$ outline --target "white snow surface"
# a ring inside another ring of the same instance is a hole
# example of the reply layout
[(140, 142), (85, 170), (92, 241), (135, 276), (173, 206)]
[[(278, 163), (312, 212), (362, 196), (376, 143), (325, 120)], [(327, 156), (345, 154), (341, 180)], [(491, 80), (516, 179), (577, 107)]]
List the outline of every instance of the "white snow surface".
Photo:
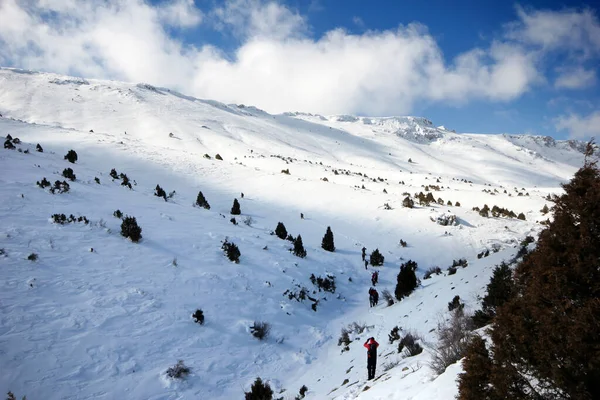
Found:
[[(0, 149), (0, 216), (1, 280), (0, 297), (0, 390), (32, 399), (240, 399), (258, 375), (270, 383), (280, 398), (293, 399), (302, 385), (308, 386), (307, 399), (454, 399), (460, 362), (436, 378), (428, 364), (438, 322), (449, 317), (447, 304), (457, 294), (470, 310), (476, 309), (495, 265), (512, 257), (525, 235), (537, 236), (546, 217), (540, 213), (548, 193), (557, 193), (583, 163), (581, 143), (528, 136), (457, 134), (417, 117), (374, 118), (290, 113), (274, 116), (255, 108), (197, 99), (151, 85), (92, 80), (13, 69), (0, 69), (0, 136), (19, 137), (18, 150)], [(364, 245), (368, 254), (377, 247), (385, 257), (376, 289), (393, 291), (401, 262), (417, 260), (419, 278), (431, 266), (440, 266), (444, 274), (423, 281), (412, 295), (388, 308), (382, 298), (376, 308), (369, 308), (367, 292), (373, 267), (364, 268), (360, 254)], [(424, 353), (405, 359), (386, 338), (395, 325), (421, 335)], [(440, 185), (433, 197), (461, 205), (402, 208), (402, 198), (423, 191), (425, 185)], [(137, 218), (144, 238), (136, 244), (120, 236), (120, 220), (112, 215), (118, 209)], [(380, 342), (377, 380), (366, 382), (366, 355), (362, 343), (372, 335)], [(54, 183), (69, 166), (77, 176), (68, 193), (54, 195), (35, 185), (45, 177)], [(270, 234), (280, 220), (294, 237), (301, 233), (308, 256), (302, 260), (288, 251), (292, 244)], [(486, 204), (525, 213), (527, 220), (482, 217), (471, 208)], [(350, 350), (342, 353), (337, 343), (341, 329), (354, 321), (368, 326), (364, 332), (351, 334)], [(310, 301), (298, 302), (282, 294), (299, 284), (320, 300), (315, 313)], [(309, 276), (335, 275), (336, 293), (315, 292)], [(184, 381), (169, 380), (163, 372), (181, 359), (192, 371)], [(57, 213), (85, 215), (92, 223), (54, 224), (50, 215)], [(226, 238), (240, 247), (240, 264), (231, 263), (223, 254), (220, 243)], [(255, 320), (271, 323), (271, 336), (260, 342), (248, 330)], [(336, 250), (332, 254), (319, 247), (327, 226), (333, 228)], [(444, 213), (456, 215), (460, 224), (441, 227), (430, 218)], [(112, 167), (136, 182), (131, 191), (109, 176)], [(446, 269), (458, 258), (466, 258), (470, 264), (448, 277)], [(234, 197), (240, 201), (242, 213), (232, 225), (229, 213)], [(152, 194), (157, 184), (176, 195), (167, 202)], [(200, 189), (212, 207), (208, 210), (192, 206)], [(190, 315), (200, 307), (207, 318), (203, 327), (193, 322)], [(62, 157), (72, 148), (79, 154), (74, 165)], [(480, 260), (476, 255), (486, 249), (501, 249)], [(31, 253), (38, 254), (38, 261), (26, 260)], [(38, 142), (45, 152), (34, 151)], [(384, 365), (398, 364), (385, 372)]]

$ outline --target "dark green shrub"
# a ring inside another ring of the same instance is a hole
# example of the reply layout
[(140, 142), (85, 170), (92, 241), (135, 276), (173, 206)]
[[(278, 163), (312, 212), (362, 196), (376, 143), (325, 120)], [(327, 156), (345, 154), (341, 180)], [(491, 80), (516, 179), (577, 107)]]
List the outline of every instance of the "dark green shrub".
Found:
[(74, 181), (76, 180), (76, 176), (74, 173), (73, 169), (69, 168), (63, 169), (62, 176), (72, 181)]
[(73, 150), (72, 149), (68, 151), (68, 152), (64, 157), (64, 159), (69, 161), (71, 163), (75, 163), (78, 159), (77, 153)]
[(43, 188), (51, 186), (51, 183), (44, 177), (41, 182), (39, 181), (36, 182), (36, 183), (39, 187)]
[(157, 184), (156, 188), (155, 189), (154, 195), (158, 197), (161, 197), (165, 200), (163, 201), (167, 201), (167, 196), (165, 191)]
[(260, 340), (263, 340), (267, 338), (270, 332), (270, 324), (266, 322), (254, 321), (253, 325), (250, 327), (250, 331), (252, 335), (256, 338)]
[(200, 324), (200, 325), (204, 324), (204, 315), (202, 310), (201, 309), (197, 309), (192, 315), (193, 321)]
[(50, 188), (50, 192), (53, 194), (60, 193), (67, 193), (70, 189), (70, 185), (65, 181), (60, 182), (62, 181), (57, 180), (56, 182), (55, 180), (54, 186)]
[(137, 243), (142, 237), (141, 233), (142, 229), (137, 223), (136, 218), (131, 216), (126, 216), (123, 220), (121, 227), (121, 235), (125, 237), (130, 239), (132, 242)]
[(176, 365), (167, 369), (166, 374), (169, 377), (175, 379), (182, 379), (186, 377), (190, 372), (190, 368), (184, 365), (184, 362), (181, 360), (179, 360)]

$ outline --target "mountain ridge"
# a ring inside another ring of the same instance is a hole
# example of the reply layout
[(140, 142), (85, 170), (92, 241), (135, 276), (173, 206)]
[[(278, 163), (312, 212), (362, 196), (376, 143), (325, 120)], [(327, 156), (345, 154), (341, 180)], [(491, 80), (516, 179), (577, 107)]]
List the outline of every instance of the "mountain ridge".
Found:
[[(46, 78), (48, 83), (58, 85), (91, 86), (98, 86), (110, 89), (114, 86), (129, 86), (129, 90), (137, 88), (160, 94), (168, 94), (194, 102), (200, 102), (224, 110), (245, 115), (263, 114), (272, 117), (276, 116), (303, 117), (316, 118), (323, 121), (352, 122), (359, 122), (366, 125), (382, 126), (384, 132), (393, 133), (411, 140), (421, 141), (419, 140), (432, 141), (438, 139), (448, 133), (456, 133), (454, 130), (434, 126), (433, 122), (424, 117), (412, 116), (389, 116), (383, 117), (361, 116), (343, 114), (325, 115), (297, 111), (278, 114), (272, 114), (251, 105), (235, 104), (228, 104), (217, 101), (193, 97), (168, 88), (160, 87), (147, 83), (129, 83), (112, 80), (88, 79), (52, 73), (27, 70), (15, 68), (0, 67), (0, 71)], [(543, 143), (549, 147), (560, 146), (565, 143), (583, 154), (586, 142), (574, 139), (564, 140), (557, 140), (549, 136), (524, 134), (493, 133), (485, 135), (501, 135), (511, 139), (532, 138), (537, 143)], [(458, 133), (460, 135), (473, 133)]]

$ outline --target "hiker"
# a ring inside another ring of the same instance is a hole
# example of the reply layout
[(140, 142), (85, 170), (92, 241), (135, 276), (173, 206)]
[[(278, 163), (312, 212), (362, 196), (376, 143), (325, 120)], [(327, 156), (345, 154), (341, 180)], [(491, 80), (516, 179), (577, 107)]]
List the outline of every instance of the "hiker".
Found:
[(365, 266), (366, 271), (368, 268), (367, 269), (368, 261), (366, 260), (364, 260)]
[(369, 297), (370, 307), (374, 307), (375, 303), (375, 297), (374, 293), (375, 289), (371, 287), (369, 290)]
[(373, 289), (374, 302), (374, 306), (377, 306), (379, 297), (379, 295), (377, 291), (378, 290)]
[(363, 247), (362, 250), (362, 260), (365, 261), (366, 255), (366, 247)]
[(375, 287), (378, 282), (378, 271), (374, 271), (376, 272), (373, 272), (372, 277), (372, 285)]
[(377, 358), (377, 349), (379, 345), (375, 340), (373, 336), (364, 343), (364, 347), (367, 348), (367, 362), (368, 376), (368, 380), (371, 380), (375, 378), (375, 374)]

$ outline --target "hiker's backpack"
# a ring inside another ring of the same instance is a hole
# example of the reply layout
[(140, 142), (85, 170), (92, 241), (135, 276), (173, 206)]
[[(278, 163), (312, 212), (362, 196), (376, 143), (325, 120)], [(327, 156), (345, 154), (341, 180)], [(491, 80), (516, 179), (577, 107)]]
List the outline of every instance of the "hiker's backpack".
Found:
[(377, 354), (377, 347), (375, 343), (371, 343), (369, 346), (368, 353), (368, 357), (371, 358), (376, 358)]

